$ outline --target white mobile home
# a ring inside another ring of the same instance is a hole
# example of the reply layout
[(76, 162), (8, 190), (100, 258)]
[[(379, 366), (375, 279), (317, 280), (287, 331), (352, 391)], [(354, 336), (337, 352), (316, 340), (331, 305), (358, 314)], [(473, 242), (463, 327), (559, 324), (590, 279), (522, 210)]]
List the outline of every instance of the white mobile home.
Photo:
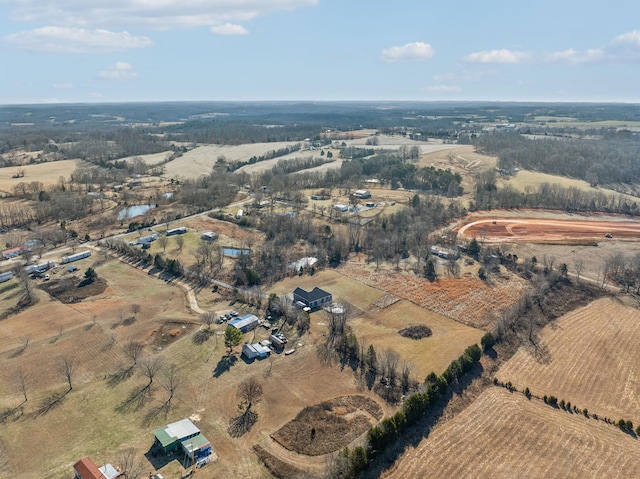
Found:
[(65, 264), (86, 258), (91, 256), (91, 251), (87, 250), (82, 252), (62, 257), (60, 262), (61, 264)]
[(184, 234), (188, 231), (186, 227), (181, 227), (177, 228), (171, 229), (166, 232), (166, 236), (178, 235), (179, 234)]

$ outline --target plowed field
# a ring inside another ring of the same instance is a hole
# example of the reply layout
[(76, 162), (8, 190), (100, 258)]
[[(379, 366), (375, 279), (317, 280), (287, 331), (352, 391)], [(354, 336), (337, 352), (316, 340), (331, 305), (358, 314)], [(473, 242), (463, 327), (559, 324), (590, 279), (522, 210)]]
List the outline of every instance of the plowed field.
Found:
[(456, 417), (439, 428), (398, 460), (393, 470), (382, 476), (386, 479), (437, 478), (464, 478), (511, 479), (516, 477), (533, 479), (564, 478), (623, 478), (638, 477), (640, 454), (637, 440), (611, 425), (576, 414), (572, 414), (547, 406), (541, 401), (530, 401), (520, 394), (512, 394), (501, 388), (489, 388), (470, 406)]
[(488, 328), (501, 313), (519, 299), (525, 286), (524, 281), (516, 277), (505, 279), (498, 278), (490, 284), (468, 273), (458, 278), (442, 278), (434, 282), (412, 275), (387, 271), (375, 271), (363, 265), (349, 264), (339, 269), (342, 274), (366, 284), (410, 301), (422, 307), (441, 314), (467, 325), (478, 328)]
[(538, 359), (528, 351), (521, 349), (502, 367), (496, 376), (503, 381), (510, 381), (520, 390), (527, 386), (536, 395), (553, 395), (581, 408), (587, 408), (590, 412), (616, 420), (621, 418), (630, 419), (636, 424), (640, 419), (640, 314), (637, 309), (626, 306), (606, 297), (565, 315), (542, 331)]

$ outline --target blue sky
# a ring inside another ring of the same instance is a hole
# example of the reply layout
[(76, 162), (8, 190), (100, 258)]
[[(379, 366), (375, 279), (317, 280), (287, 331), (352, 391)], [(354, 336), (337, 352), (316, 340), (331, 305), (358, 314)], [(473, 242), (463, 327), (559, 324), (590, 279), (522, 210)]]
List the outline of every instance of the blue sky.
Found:
[(0, 0), (0, 104), (19, 103), (208, 100), (392, 100), (589, 101), (640, 102), (640, 3), (636, 0), (583, 1), (565, 0), (457, 2), (354, 0)]

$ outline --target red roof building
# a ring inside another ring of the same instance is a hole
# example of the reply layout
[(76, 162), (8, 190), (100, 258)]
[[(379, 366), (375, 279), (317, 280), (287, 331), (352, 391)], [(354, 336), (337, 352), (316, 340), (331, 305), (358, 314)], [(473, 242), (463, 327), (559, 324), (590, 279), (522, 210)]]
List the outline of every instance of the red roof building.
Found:
[(105, 475), (100, 471), (98, 467), (89, 457), (84, 457), (74, 464), (74, 471), (76, 479), (105, 479)]

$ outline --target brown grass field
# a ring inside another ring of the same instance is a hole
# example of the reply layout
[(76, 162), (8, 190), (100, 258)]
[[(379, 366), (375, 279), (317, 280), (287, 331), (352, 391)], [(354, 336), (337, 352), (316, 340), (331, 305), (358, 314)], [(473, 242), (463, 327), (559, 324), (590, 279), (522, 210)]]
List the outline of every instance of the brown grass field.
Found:
[[(471, 344), (478, 343), (484, 331), (467, 326), (405, 300), (401, 300), (379, 311), (371, 311), (357, 317), (349, 323), (356, 336), (366, 344), (373, 344), (377, 351), (384, 351), (387, 347), (397, 352), (403, 360), (413, 365), (412, 375), (419, 381), (423, 381), (427, 374), (433, 371), (439, 374)], [(401, 336), (398, 331), (408, 326), (425, 324), (432, 330), (432, 336), (417, 340)]]
[(640, 457), (637, 439), (620, 431), (617, 427), (576, 414), (571, 414), (545, 405), (542, 401), (528, 400), (521, 394), (492, 387), (486, 391), (466, 409), (450, 421), (437, 428), (414, 448), (410, 448), (382, 478), (389, 479), (407, 479), (428, 477), (441, 478), (463, 478), (510, 479), (516, 477), (536, 479), (557, 478), (628, 478), (637, 476)]
[[(62, 177), (67, 181), (74, 170), (84, 163), (80, 160), (64, 160), (60, 161), (50, 162), (21, 166), (0, 168), (0, 192), (13, 193), (14, 186), (21, 182), (29, 183), (35, 181), (41, 182), (46, 186), (58, 183), (60, 177)], [(20, 171), (24, 171), (25, 176), (20, 178), (11, 178)]]
[(581, 408), (616, 421), (621, 418), (629, 419), (636, 423), (640, 422), (640, 353), (637, 347), (640, 337), (640, 310), (622, 304), (614, 299), (604, 298), (565, 315), (543, 329), (539, 343), (539, 351), (519, 350), (495, 375), (502, 381), (511, 381), (518, 390), (528, 386), (532, 393), (539, 396), (553, 395)]

